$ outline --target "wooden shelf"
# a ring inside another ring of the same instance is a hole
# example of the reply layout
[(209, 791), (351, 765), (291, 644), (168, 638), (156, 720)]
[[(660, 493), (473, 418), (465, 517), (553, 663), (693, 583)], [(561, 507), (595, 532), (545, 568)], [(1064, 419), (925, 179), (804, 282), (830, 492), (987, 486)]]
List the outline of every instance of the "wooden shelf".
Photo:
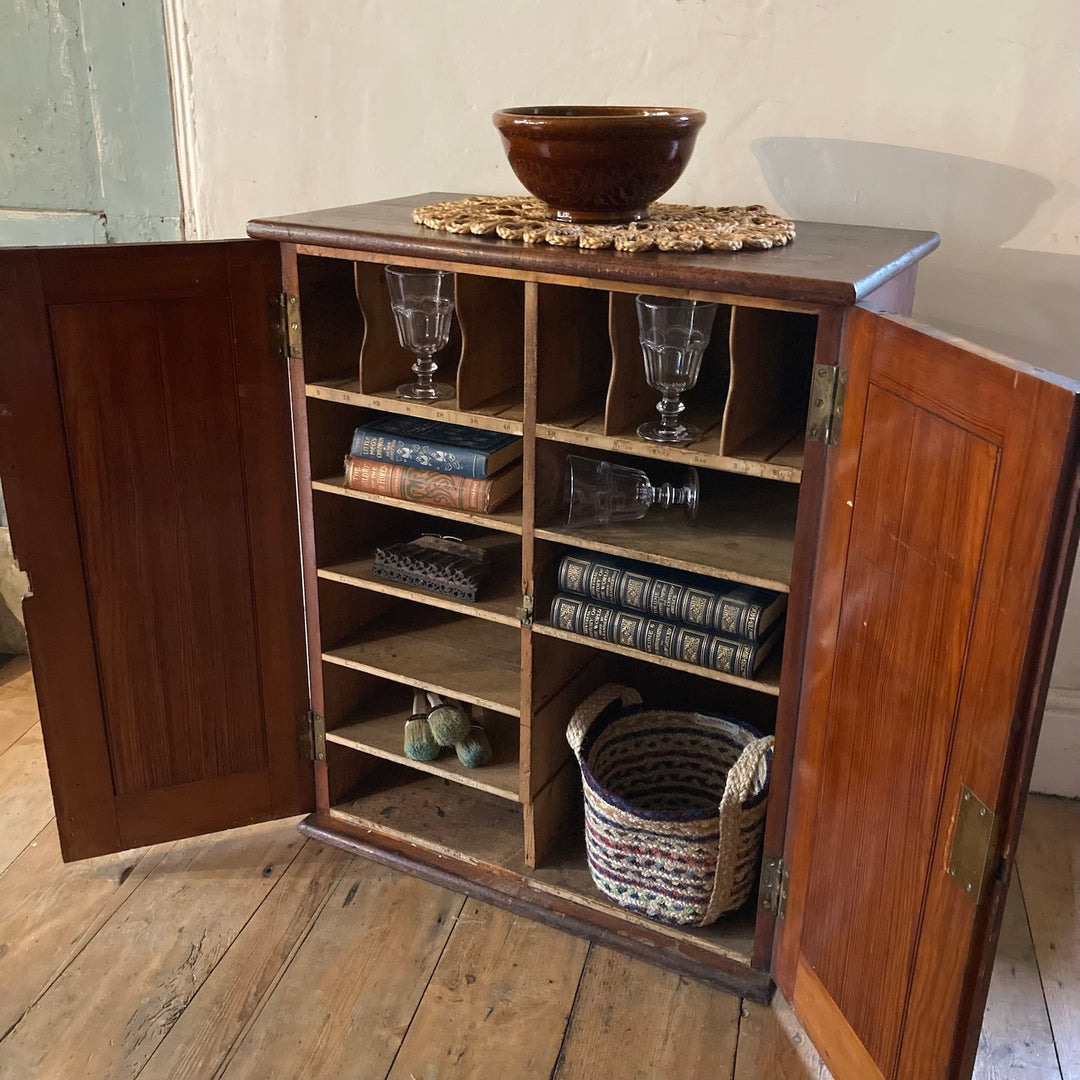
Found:
[(340, 377), (306, 383), (306, 392), (309, 397), (401, 414), (422, 416), (450, 423), (519, 435), (523, 434), (524, 407), (521, 393), (510, 392), (498, 395), (468, 411), (459, 410), (456, 397), (434, 404), (411, 402), (398, 398), (394, 387), (372, 394), (361, 392), (358, 377)]
[[(490, 870), (492, 880), (506, 879), (507, 871), (524, 879), (525, 890), (556, 897), (628, 925), (619, 933), (626, 934), (632, 928), (666, 942), (748, 966), (752, 955), (755, 911), (753, 903), (703, 929), (675, 927), (626, 911), (609, 901), (593, 884), (586, 861), (583, 842), (571, 841), (535, 870), (525, 867), (520, 811), (508, 802), (435, 776), (389, 767), (364, 781), (366, 791), (331, 808), (332, 817), (427, 849), (437, 859), (464, 860), (480, 870)], [(514, 894), (521, 899), (520, 886)]]
[(638, 650), (577, 634), (554, 627), (546, 622), (533, 624), (533, 631), (541, 635), (584, 645), (623, 656), (627, 656), (663, 667), (685, 672), (715, 681), (739, 686), (777, 697), (780, 690), (781, 653), (774, 650), (763, 662), (761, 667), (753, 678), (748, 679)]
[(521, 675), (520, 631), (486, 620), (453, 616), (436, 609), (409, 603), (378, 617), (365, 627), (363, 640), (325, 650), (321, 657), (328, 662), (396, 680), (512, 716), (520, 716)]
[(312, 481), (312, 489), (363, 501), (374, 502), (446, 520), (467, 522), (486, 528), (520, 535), (522, 531), (522, 493), (515, 494), (497, 510), (487, 514), (455, 510), (378, 495), (346, 488), (344, 484), (344, 474)]
[(519, 612), (522, 602), (520, 544), (503, 534), (490, 537), (469, 539), (469, 543), (482, 543), (488, 550), (491, 561), (490, 573), (476, 602), (456, 600), (438, 593), (389, 581), (373, 575), (374, 555), (370, 554), (318, 568), (318, 577), (427, 604), (434, 607), (500, 623), (517, 628), (521, 623)]
[(752, 953), (755, 920), (754, 903), (748, 904), (705, 928), (690, 928), (669, 926), (618, 907), (596, 888), (592, 881), (582, 839), (580, 843), (568, 843), (548, 859), (544, 865), (528, 872), (533, 883), (539, 889), (582, 902), (595, 910), (618, 913), (619, 917), (640, 928), (650, 928), (678, 943), (690, 943), (725, 957), (749, 965)]
[(623, 453), (666, 461), (677, 460), (683, 464), (796, 484), (800, 483), (802, 474), (802, 452), (804, 432), (801, 426), (789, 425), (748, 441), (740, 447), (737, 455), (720, 454), (720, 429), (721, 413), (693, 413), (687, 412), (686, 419), (702, 428), (705, 435), (691, 446), (674, 448), (641, 440), (633, 433), (610, 435), (603, 434), (604, 415), (600, 412), (584, 417), (563, 416), (558, 422), (536, 424), (537, 437), (611, 453)]
[[(735, 448), (734, 457), (768, 464), (772, 469), (790, 468), (799, 470), (800, 477), (804, 455), (806, 430), (803, 424), (779, 423), (753, 436)], [(778, 475), (776, 479), (784, 479)]]
[(521, 806), (441, 777), (400, 766), (379, 767), (362, 781), (362, 791), (330, 808), (332, 816), (410, 841), (418, 841), (434, 852), (453, 854), (497, 866), (524, 866)]
[(519, 801), (519, 737), (516, 722), (485, 722), (484, 727), (493, 749), (493, 761), (484, 767), (470, 769), (461, 764), (452, 748), (447, 749), (433, 762), (419, 762), (406, 757), (403, 751), (404, 724), (409, 715), (409, 709), (385, 700), (375, 700), (362, 709), (363, 714), (326, 732), (326, 740), (413, 768), (515, 802)]
[(623, 556), (783, 592), (789, 591), (793, 558), (798, 489), (777, 486), (768, 501), (758, 492), (703, 492), (697, 520), (691, 525), (681, 509), (652, 509), (644, 518), (630, 522), (580, 528), (550, 527), (535, 529), (538, 538), (585, 549)]

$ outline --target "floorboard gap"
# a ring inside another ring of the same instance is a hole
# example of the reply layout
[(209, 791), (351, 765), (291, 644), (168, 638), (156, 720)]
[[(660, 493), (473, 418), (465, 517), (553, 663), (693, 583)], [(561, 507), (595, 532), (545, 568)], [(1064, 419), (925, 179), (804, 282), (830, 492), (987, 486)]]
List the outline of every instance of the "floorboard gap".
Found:
[(596, 946), (594, 942), (590, 942), (580, 971), (571, 1008), (563, 1031), (559, 1049), (549, 1080), (555, 1080), (565, 1060), (566, 1041), (576, 1016), (577, 1008), (582, 985), (590, 959)]
[[(119, 884), (123, 885), (137, 866), (145, 859), (154, 859), (153, 865), (132, 887), (129, 893), (113, 911), (95, 927), (74, 952), (59, 966), (55, 969), (18, 1017), (0, 1036), (0, 1045), (16, 1030), (26, 1017), (59, 980), (71, 965), (75, 963), (97, 936), (125, 907), (154, 870), (173, 848), (173, 843), (163, 845), (160, 851), (148, 849), (125, 872)], [(49, 827), (55, 819), (51, 819), (34, 838), (28, 846), (32, 846)], [(7, 872), (12, 864), (3, 870), (3, 874)]]
[(454, 927), (444, 940), (435, 963), (432, 967), (427, 980), (418, 996), (408, 1024), (397, 1047), (384, 1075), (383, 1080), (391, 1074), (416, 1016), (449, 944), (458, 928), (460, 917), (465, 905), (469, 900), (468, 896), (460, 895), (460, 907), (454, 917)]
[(1062, 1062), (1057, 1033), (1054, 1028), (1054, 1018), (1046, 994), (1044, 981), (1038, 948), (1034, 944), (1035, 940), (1032, 930), (1030, 918), (1019, 865), (1015, 865), (1012, 881), (1009, 886), (1018, 890), (1024, 915), (1024, 922), (1029, 937), (1032, 942), (1032, 954), (1043, 1006), (1047, 1017), (1047, 1021), (1052, 1039), (1052, 1044), (1059, 1077), (1064, 1077), (1068, 1075)]

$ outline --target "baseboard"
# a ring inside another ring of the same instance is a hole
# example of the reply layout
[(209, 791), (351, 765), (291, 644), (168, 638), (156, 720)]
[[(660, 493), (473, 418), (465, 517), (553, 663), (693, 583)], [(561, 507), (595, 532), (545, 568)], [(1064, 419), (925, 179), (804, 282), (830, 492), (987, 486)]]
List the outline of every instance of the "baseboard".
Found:
[(1051, 687), (1048, 694), (1039, 743), (1029, 789), (1034, 792), (1070, 797), (1080, 797), (1080, 690), (1055, 688)]

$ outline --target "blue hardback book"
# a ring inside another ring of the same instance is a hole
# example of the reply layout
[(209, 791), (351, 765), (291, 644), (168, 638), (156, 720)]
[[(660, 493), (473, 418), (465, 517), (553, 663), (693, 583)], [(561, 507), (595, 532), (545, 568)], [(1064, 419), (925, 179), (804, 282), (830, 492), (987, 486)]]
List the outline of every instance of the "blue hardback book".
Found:
[(383, 461), (455, 475), (477, 478), (489, 477), (522, 455), (522, 441), (519, 436), (446, 423), (421, 417), (390, 414), (356, 427), (350, 452), (352, 456)]

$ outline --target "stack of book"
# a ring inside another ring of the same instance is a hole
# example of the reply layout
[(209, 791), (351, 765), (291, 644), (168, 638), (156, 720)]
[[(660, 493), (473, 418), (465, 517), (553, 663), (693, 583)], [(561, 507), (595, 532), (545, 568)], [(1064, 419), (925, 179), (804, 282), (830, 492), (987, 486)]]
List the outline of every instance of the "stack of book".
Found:
[(787, 594), (602, 554), (582, 552), (563, 556), (558, 568), (558, 590), (551, 607), (551, 626), (577, 634), (750, 679), (781, 638), (787, 603)]
[(345, 486), (351, 489), (446, 508), (485, 513), (492, 511), (522, 488), (522, 439), (516, 436), (405, 415), (386, 415), (356, 428), (349, 455), (345, 459)]

